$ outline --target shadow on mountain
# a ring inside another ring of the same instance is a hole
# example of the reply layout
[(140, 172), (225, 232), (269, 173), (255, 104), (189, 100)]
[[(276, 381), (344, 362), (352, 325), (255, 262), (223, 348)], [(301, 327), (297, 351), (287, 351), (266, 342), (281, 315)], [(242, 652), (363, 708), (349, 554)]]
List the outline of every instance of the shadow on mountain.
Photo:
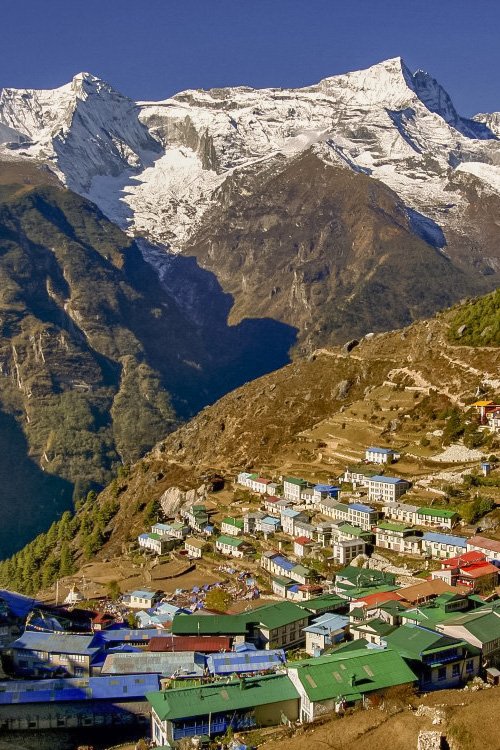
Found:
[(229, 325), (228, 318), (234, 302), (232, 295), (224, 292), (214, 273), (201, 268), (195, 258), (170, 254), (163, 248), (141, 241), (140, 247), (131, 249), (127, 254), (126, 273), (131, 283), (157, 305), (157, 317), (154, 321), (142, 305), (137, 307), (130, 325), (143, 343), (148, 359), (163, 375), (165, 387), (171, 394), (178, 415), (187, 418), (228, 392), (251, 380), (290, 363), (290, 351), (297, 339), (297, 328), (270, 318), (249, 318), (236, 325)]
[(70, 482), (42, 471), (37, 464), (28, 457), (29, 448), (21, 429), (13, 417), (0, 411), (0, 512), (1, 516), (0, 533), (0, 559), (8, 556), (33, 539), (35, 535), (46, 530), (50, 524), (66, 510), (72, 507), (72, 498), (73, 486)]
[(432, 219), (413, 209), (407, 207), (406, 210), (412, 231), (419, 237), (429, 244), (437, 249), (441, 249), (445, 247), (447, 243), (444, 233), (440, 226)]

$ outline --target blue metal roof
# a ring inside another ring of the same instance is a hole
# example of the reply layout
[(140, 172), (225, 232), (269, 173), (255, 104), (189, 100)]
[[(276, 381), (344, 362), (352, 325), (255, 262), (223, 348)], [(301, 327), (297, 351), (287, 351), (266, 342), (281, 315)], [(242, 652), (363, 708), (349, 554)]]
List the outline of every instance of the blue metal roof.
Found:
[(442, 534), (434, 532), (424, 532), (422, 539), (427, 541), (463, 547), (466, 548), (467, 543), (467, 539), (462, 537), (445, 534)]
[(400, 478), (380, 475), (376, 475), (369, 478), (371, 482), (372, 481), (382, 482), (390, 484), (396, 484), (405, 481), (407, 481)]
[(303, 632), (309, 632), (323, 635), (346, 627), (349, 623), (349, 617), (336, 614), (327, 613), (317, 618), (315, 618), (310, 626), (303, 628)]
[(291, 562), (286, 558), (280, 555), (276, 555), (276, 556), (272, 558), (272, 562), (276, 564), (282, 568), (288, 571), (292, 570), (296, 563)]
[(6, 590), (0, 588), (0, 598), (5, 601), (12, 612), (18, 617), (25, 618), (32, 609), (36, 606), (41, 605), (41, 602), (33, 598), (29, 597)]
[[(148, 598), (152, 599), (155, 597), (156, 593), (148, 590), (136, 590), (128, 594), (129, 597), (144, 598)], [(149, 537), (149, 534), (144, 535)]]
[(353, 503), (348, 506), (351, 509), (357, 510), (357, 511), (369, 513), (374, 512), (374, 508), (371, 507), (360, 503)]
[(331, 485), (323, 484), (318, 484), (316, 485), (315, 485), (314, 489), (320, 492), (325, 492), (340, 491), (340, 487)]
[(294, 517), (298, 515), (300, 515), (300, 511), (297, 511), (290, 508), (284, 508), (281, 512), (282, 515), (289, 517)]
[(272, 669), (283, 666), (286, 660), (285, 652), (281, 649), (275, 650), (258, 650), (241, 653), (230, 652), (221, 654), (211, 654), (207, 656), (207, 665), (209, 672), (216, 675), (220, 675), (247, 672), (257, 672)]
[(95, 635), (104, 642), (140, 642), (138, 641), (148, 642), (153, 637), (159, 635), (159, 632), (156, 628), (142, 629), (116, 628), (118, 629), (107, 629), (99, 632)]
[(24, 650), (45, 652), (52, 653), (77, 654), (92, 656), (98, 652), (100, 647), (96, 636), (92, 635), (80, 635), (68, 633), (47, 633), (36, 631), (25, 631), (21, 637), (11, 644), (10, 648), (17, 650)]
[(394, 453), (394, 450), (392, 449), (383, 448), (370, 446), (365, 450), (372, 452), (374, 452), (386, 455), (392, 453)]
[(159, 690), (159, 678), (157, 674), (137, 674), (135, 675), (120, 675), (92, 677), (87, 679), (79, 679), (75, 678), (0, 682), (0, 705), (23, 703), (37, 703), (71, 701), (104, 700), (114, 700), (143, 699), (147, 692)]
[(266, 523), (274, 525), (280, 525), (280, 520), (277, 518), (269, 516), (267, 516), (261, 519), (261, 523)]

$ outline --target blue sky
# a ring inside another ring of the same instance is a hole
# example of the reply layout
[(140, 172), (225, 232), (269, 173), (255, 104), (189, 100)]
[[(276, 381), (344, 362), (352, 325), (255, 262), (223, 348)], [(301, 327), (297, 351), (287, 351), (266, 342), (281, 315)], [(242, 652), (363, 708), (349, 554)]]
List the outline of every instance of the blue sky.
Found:
[(117, 89), (135, 99), (163, 99), (182, 89), (243, 84), (254, 86), (302, 86), (334, 74), (365, 67), (386, 58), (401, 55), (411, 69), (424, 68), (445, 85), (461, 114), (500, 110), (500, 2), (493, 0), (345, 0), (98, 0), (1, 0), (0, 86), (49, 88), (63, 84), (82, 69), (106, 79)]

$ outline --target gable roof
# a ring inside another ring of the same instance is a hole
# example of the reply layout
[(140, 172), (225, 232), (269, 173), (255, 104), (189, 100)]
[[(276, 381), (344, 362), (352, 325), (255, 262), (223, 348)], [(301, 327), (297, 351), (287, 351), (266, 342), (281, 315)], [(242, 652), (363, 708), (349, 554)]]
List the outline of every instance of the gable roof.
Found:
[(439, 661), (438, 651), (447, 650), (454, 647), (464, 646), (471, 647), (463, 640), (445, 635), (434, 630), (418, 625), (410, 624), (406, 624), (399, 627), (390, 634), (385, 637), (385, 642), (403, 656), (413, 659), (421, 659), (425, 654), (436, 653), (436, 660)]
[(471, 541), (465, 538), (458, 536), (451, 535), (434, 532), (424, 532), (422, 539), (426, 541), (449, 545), (466, 548), (468, 541)]
[(101, 632), (98, 636), (92, 635), (80, 635), (62, 632), (60, 633), (48, 633), (36, 631), (26, 631), (9, 647), (15, 650), (25, 650), (65, 654), (77, 654), (90, 656), (94, 655), (101, 649), (97, 644), (97, 639), (101, 637)]
[(294, 670), (309, 700), (315, 702), (342, 697), (348, 701), (359, 700), (364, 694), (393, 686), (415, 682), (417, 678), (400, 655), (393, 650), (356, 649), (309, 660), (289, 667), (290, 670)]
[(487, 550), (495, 552), (500, 552), (500, 541), (494, 540), (481, 536), (474, 536), (468, 540), (468, 546), (473, 546), (480, 547)]
[(245, 620), (239, 615), (210, 615), (194, 614), (188, 615), (182, 614), (178, 614), (173, 618), (172, 625), (172, 634), (177, 635), (237, 635), (246, 634), (247, 629)]
[(227, 683), (218, 683), (152, 693), (148, 693), (146, 697), (161, 721), (185, 719), (198, 716), (236, 711), (262, 705), (276, 703), (288, 700), (298, 699), (298, 692), (287, 675), (271, 675), (266, 677), (249, 678), (242, 681), (238, 680)]
[(452, 511), (439, 508), (420, 507), (417, 511), (418, 515), (428, 516), (432, 517), (450, 519), (457, 515), (456, 511)]

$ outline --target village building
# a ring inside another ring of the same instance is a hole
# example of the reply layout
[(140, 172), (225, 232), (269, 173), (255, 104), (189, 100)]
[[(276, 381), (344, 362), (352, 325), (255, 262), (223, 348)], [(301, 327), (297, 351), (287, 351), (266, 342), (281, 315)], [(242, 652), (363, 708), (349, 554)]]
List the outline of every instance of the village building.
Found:
[(265, 510), (269, 513), (273, 515), (280, 516), (282, 510), (286, 508), (291, 508), (292, 504), (289, 500), (285, 500), (284, 498), (274, 497), (267, 495), (263, 497), (263, 503)]
[(390, 464), (396, 461), (400, 458), (400, 454), (393, 449), (383, 448), (371, 446), (366, 449), (365, 454), (365, 460), (370, 463), (383, 464)]
[(249, 478), (250, 490), (258, 494), (273, 494), (268, 491), (268, 487), (272, 484), (272, 480), (260, 476), (254, 477)]
[(479, 608), (474, 611), (459, 614), (436, 625), (436, 630), (450, 636), (464, 640), (482, 651), (483, 658), (487, 666), (499, 666), (500, 662), (500, 603), (497, 601)]
[(165, 678), (177, 678), (185, 680), (194, 679), (200, 680), (205, 675), (205, 658), (203, 654), (191, 651), (179, 652), (154, 652), (143, 651), (127, 653), (113, 653), (106, 655), (101, 674), (105, 675), (144, 674), (157, 674)]
[(413, 685), (417, 680), (416, 676), (399, 654), (392, 650), (362, 648), (351, 650), (340, 647), (336, 653), (318, 657), (289, 666), (288, 675), (300, 695), (300, 719), (304, 722), (308, 722), (344, 707), (361, 703), (365, 697), (397, 685)]
[(284, 533), (293, 536), (294, 534), (294, 525), (296, 521), (307, 521), (308, 517), (299, 511), (294, 510), (290, 508), (286, 508), (281, 511), (280, 520), (281, 518), (281, 525)]
[(173, 548), (176, 544), (176, 540), (172, 538), (166, 538), (154, 533), (145, 532), (139, 535), (137, 540), (140, 548), (153, 552), (157, 555), (162, 555)]
[(305, 536), (312, 540), (314, 539), (316, 528), (313, 524), (309, 523), (308, 521), (295, 518), (293, 526), (293, 534), (296, 536)]
[[(0, 684), (0, 726), (7, 731), (27, 731), (34, 733), (44, 730), (54, 731), (67, 729), (99, 727), (99, 732), (116, 732), (116, 727), (121, 725), (143, 727), (150, 715), (145, 693), (159, 690), (159, 674), (131, 675), (112, 675), (57, 679), (27, 680), (10, 680)], [(53, 747), (59, 743), (55, 736), (51, 743)]]
[(238, 536), (243, 534), (244, 528), (244, 522), (242, 518), (227, 517), (222, 520), (221, 527), (221, 531), (223, 535)]
[(355, 526), (358, 526), (364, 530), (369, 531), (379, 518), (379, 512), (370, 506), (359, 503), (349, 503), (347, 507), (348, 509), (348, 515), (347, 522)]
[(436, 559), (444, 559), (454, 557), (465, 553), (467, 549), (467, 538), (434, 532), (424, 532), (422, 539), (422, 553), (426, 556)]
[(359, 465), (351, 465), (347, 467), (344, 473), (340, 478), (343, 483), (352, 483), (354, 489), (359, 485), (361, 487), (368, 487), (368, 482), (372, 477), (377, 475), (377, 472), (369, 469), (366, 465), (361, 464)]
[(205, 505), (201, 504), (199, 505), (193, 505), (185, 510), (181, 511), (187, 523), (193, 530), (201, 532), (208, 524), (209, 520), (207, 510)]
[(348, 632), (349, 620), (348, 616), (331, 613), (326, 613), (314, 618), (311, 624), (303, 629), (306, 635), (306, 642), (305, 651), (312, 656), (319, 656), (326, 650), (345, 640), (346, 634)]
[(376, 540), (375, 545), (379, 547), (392, 550), (402, 554), (419, 555), (421, 551), (421, 542), (422, 532), (419, 532), (412, 528), (408, 528), (403, 524), (384, 521), (378, 523), (375, 528)]
[(370, 544), (375, 541), (375, 535), (370, 531), (366, 531), (357, 526), (347, 523), (340, 523), (336, 529), (336, 541), (351, 540), (361, 540), (368, 544)]
[(236, 483), (246, 488), (250, 489), (250, 484), (252, 480), (257, 478), (257, 474), (246, 472), (240, 472), (236, 478)]
[(152, 608), (159, 600), (161, 595), (158, 591), (154, 591), (146, 589), (142, 590), (137, 590), (124, 594), (122, 598), (123, 602), (131, 608), (138, 609)]
[(315, 524), (315, 537), (318, 543), (322, 547), (326, 547), (331, 546), (332, 540), (338, 537), (337, 528), (337, 524), (330, 522), (322, 522)]
[(407, 624), (398, 628), (384, 638), (384, 643), (403, 657), (414, 673), (418, 675), (420, 689), (427, 691), (438, 688), (443, 689), (458, 688), (478, 674), (480, 668), (481, 656), (480, 648), (471, 645), (466, 640), (452, 637), (419, 625), (411, 625)]
[(152, 526), (152, 532), (164, 537), (172, 537), (176, 539), (183, 540), (189, 532), (189, 527), (181, 522), (174, 522), (172, 523), (158, 523)]
[(495, 410), (491, 411), (487, 414), (487, 422), (490, 429), (496, 432), (500, 432), (500, 407), (496, 407)]
[(397, 502), (387, 502), (383, 504), (382, 511), (386, 518), (401, 523), (405, 524), (408, 526), (413, 526), (416, 522), (418, 506), (409, 504), (405, 504)]
[(265, 512), (259, 511), (254, 512), (250, 512), (245, 514), (243, 518), (244, 528), (244, 534), (254, 534), (257, 530), (257, 522), (266, 516)]
[(319, 506), (322, 500), (329, 498), (334, 500), (338, 500), (340, 495), (340, 488), (337, 486), (325, 484), (316, 484), (313, 489), (313, 503), (318, 506)]
[(231, 636), (210, 635), (188, 635), (184, 636), (178, 635), (158, 635), (151, 638), (146, 649), (151, 652), (193, 652), (205, 654), (212, 653), (223, 653), (231, 650), (231, 646), (233, 639)]
[(392, 625), (382, 618), (376, 617), (360, 621), (356, 623), (351, 623), (350, 628), (350, 633), (354, 641), (364, 640), (368, 644), (373, 644), (379, 646), (382, 644), (384, 638), (395, 630), (396, 626)]
[(293, 552), (297, 557), (304, 557), (310, 555), (312, 550), (315, 546), (315, 542), (309, 537), (305, 536), (301, 536), (294, 539)]
[(476, 535), (477, 536), (472, 537), (467, 540), (467, 551), (475, 551), (484, 552), (488, 560), (495, 560), (500, 561), (500, 542), (498, 541), (489, 539), (485, 537)]
[(36, 676), (40, 677), (55, 676), (65, 676), (82, 677), (91, 675), (92, 666), (102, 649), (102, 645), (98, 642), (99, 635), (80, 635), (69, 633), (56, 633), (33, 631), (25, 631), (18, 639), (11, 644), (9, 649), (16, 674), (26, 676)]
[(290, 578), (290, 572), (295, 564), (283, 555), (279, 553), (271, 551), (263, 551), (261, 558), (261, 567), (273, 576), (279, 576), (287, 578)]
[(368, 487), (368, 496), (370, 501), (381, 502), (385, 504), (389, 502), (395, 502), (410, 489), (411, 485), (409, 481), (396, 477), (378, 475), (374, 475), (368, 479), (367, 485)]
[(444, 560), (441, 565), (441, 570), (431, 572), (432, 578), (439, 578), (454, 586), (461, 586), (473, 591), (491, 591), (497, 586), (499, 569), (494, 565), (488, 562), (485, 554), (477, 551), (470, 551), (456, 557)]
[(332, 557), (335, 564), (348, 565), (358, 556), (366, 553), (366, 542), (360, 538), (354, 538), (352, 539), (338, 540), (333, 543), (332, 549), (333, 553)]
[(217, 551), (226, 556), (241, 558), (250, 553), (251, 549), (250, 545), (243, 540), (224, 535), (220, 535), (215, 542), (215, 547)]
[(265, 515), (257, 520), (255, 526), (255, 530), (262, 533), (266, 535), (273, 534), (279, 531), (281, 527), (280, 519), (269, 515)]
[(184, 547), (189, 556), (189, 557), (197, 559), (202, 558), (204, 549), (207, 549), (207, 543), (205, 540), (201, 540), (194, 537), (187, 537), (185, 541)]
[(246, 643), (235, 647), (235, 652), (212, 654), (206, 657), (206, 665), (209, 674), (224, 677), (244, 674), (249, 675), (275, 671), (279, 669), (283, 669), (286, 663), (286, 655), (283, 649), (266, 650), (256, 648), (253, 644)]
[(229, 728), (236, 732), (259, 727), (273, 726), (282, 723), (285, 717), (287, 721), (294, 722), (298, 717), (299, 709), (298, 692), (286, 675), (268, 675), (270, 676), (243, 678), (230, 682), (206, 684), (198, 687), (178, 688), (162, 692), (150, 693), (146, 696), (151, 705), (152, 739), (157, 746), (170, 747), (181, 739), (204, 735), (211, 738), (225, 733)]
[(447, 510), (439, 508), (430, 508), (422, 507), (417, 510), (416, 522), (418, 525), (436, 527), (449, 529), (451, 530), (458, 520), (458, 514), (454, 511)]
[(309, 486), (306, 480), (300, 478), (290, 477), (285, 477), (283, 481), (283, 494), (285, 499), (290, 501), (295, 504), (300, 504), (301, 498), (301, 492)]

